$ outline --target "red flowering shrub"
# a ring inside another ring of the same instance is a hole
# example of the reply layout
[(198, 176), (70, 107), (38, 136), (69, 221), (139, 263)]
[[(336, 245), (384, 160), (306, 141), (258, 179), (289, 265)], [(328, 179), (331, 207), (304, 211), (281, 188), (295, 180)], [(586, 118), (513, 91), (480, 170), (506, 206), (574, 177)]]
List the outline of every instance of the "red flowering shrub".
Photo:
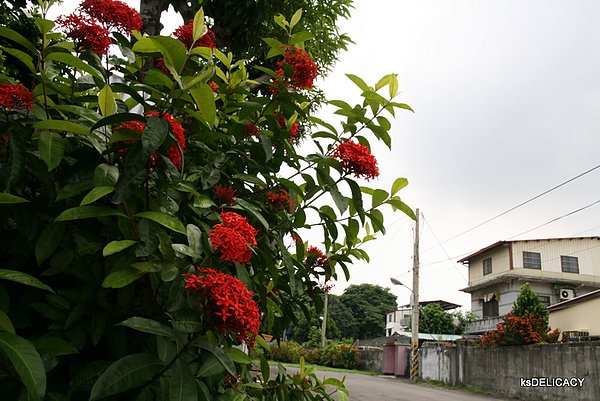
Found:
[(14, 110), (31, 110), (33, 103), (33, 94), (21, 84), (4, 84), (0, 86), (0, 105), (9, 111)]
[(368, 147), (363, 144), (349, 141), (339, 143), (332, 153), (333, 157), (341, 161), (344, 174), (352, 174), (358, 178), (363, 177), (368, 180), (376, 177), (379, 175), (379, 171), (377, 161), (370, 151)]
[(290, 194), (286, 191), (280, 188), (267, 192), (267, 198), (265, 204), (275, 211), (282, 211), (284, 210), (293, 211), (295, 203), (292, 199)]
[(329, 266), (330, 261), (326, 256), (318, 247), (310, 246), (306, 253), (306, 261), (307, 265), (314, 267), (324, 267)]
[(228, 206), (232, 206), (236, 204), (234, 198), (237, 194), (235, 189), (227, 185), (217, 184), (214, 188), (214, 192), (215, 196), (220, 203)]
[(100, 55), (106, 55), (112, 42), (109, 36), (110, 34), (106, 28), (99, 25), (95, 19), (81, 15), (75, 14), (60, 17), (56, 23), (61, 27), (67, 36), (75, 42), (79, 49), (87, 50)]
[(503, 322), (497, 324), (497, 331), (490, 331), (481, 337), (480, 342), (481, 346), (492, 346), (497, 345), (501, 346), (516, 345), (524, 345), (545, 342), (556, 342), (560, 333), (557, 329), (550, 331), (548, 327), (544, 322), (543, 318), (534, 315), (516, 316), (512, 312), (503, 317)]
[[(157, 116), (164, 119), (169, 123), (172, 132), (177, 142), (172, 145), (169, 149), (167, 155), (169, 159), (180, 170), (181, 170), (182, 164), (181, 152), (185, 150), (185, 131), (182, 125), (171, 115), (167, 113), (163, 113), (156, 111), (150, 111), (144, 114), (148, 116)], [(146, 126), (143, 122), (137, 121), (129, 121), (115, 128), (115, 130), (126, 128), (142, 133), (144, 132)], [(150, 157), (150, 165), (154, 165), (158, 159), (159, 153), (157, 152)], [(119, 151), (126, 151), (126, 149), (122, 149)], [(129, 141), (121, 141), (124, 142), (131, 142)]]
[(207, 32), (202, 36), (194, 43), (193, 36), (193, 20), (190, 20), (188, 23), (179, 27), (174, 31), (173, 35), (182, 42), (183, 42), (186, 47), (189, 48), (193, 45), (194, 48), (199, 47), (207, 47), (212, 49), (216, 49), (215, 40), (215, 36), (214, 32), (207, 28)]
[(256, 136), (260, 133), (258, 128), (254, 122), (250, 121), (247, 121), (245, 125), (245, 131), (247, 136)]
[(250, 247), (258, 245), (255, 236), (259, 232), (249, 224), (246, 218), (234, 212), (222, 212), (220, 215), (222, 222), (213, 226), (209, 234), (211, 245), (221, 253), (221, 259), (242, 264), (248, 263), (252, 257), (252, 253)]
[(222, 333), (226, 333), (235, 337), (238, 341), (247, 343), (250, 348), (252, 348), (261, 323), (259, 309), (253, 298), (254, 294), (250, 291), (244, 283), (237, 278), (210, 268), (198, 269), (198, 274), (184, 274), (185, 288), (192, 293), (200, 296), (206, 310), (215, 316), (214, 323)]
[(143, 25), (141, 17), (137, 10), (118, 0), (85, 0), (79, 5), (79, 10), (96, 19), (107, 28), (110, 30), (116, 30), (122, 33), (128, 33), (134, 30), (140, 31)]
[[(299, 127), (299, 126), (298, 122), (294, 121), (291, 126), (289, 130), (290, 137), (289, 140), (291, 142), (300, 138)], [(288, 128), (287, 127), (286, 121), (284, 117), (279, 116), (277, 118), (280, 128), (284, 129)]]
[(308, 89), (312, 88), (314, 80), (318, 74), (318, 69), (316, 64), (308, 53), (303, 49), (293, 46), (287, 46), (283, 55), (285, 60), (277, 63), (278, 69), (276, 72), (279, 76), (284, 77), (285, 75), (284, 65), (289, 65), (293, 71), (292, 75), (286, 83), (286, 86), (298, 89)]

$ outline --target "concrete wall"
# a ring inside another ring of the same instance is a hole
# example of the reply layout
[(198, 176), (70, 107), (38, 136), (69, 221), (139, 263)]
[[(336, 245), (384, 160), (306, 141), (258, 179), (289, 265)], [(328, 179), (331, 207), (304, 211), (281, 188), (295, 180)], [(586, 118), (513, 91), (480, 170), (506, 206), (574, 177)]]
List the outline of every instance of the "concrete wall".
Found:
[[(501, 395), (526, 400), (563, 401), (600, 401), (600, 342), (589, 342), (587, 343), (571, 343), (549, 344), (514, 347), (501, 347), (485, 348), (461, 346), (454, 348), (421, 348), (422, 377), (444, 381), (454, 384), (466, 384), (486, 389)], [(582, 387), (544, 386), (533, 387), (524, 386), (521, 379), (529, 380), (535, 378), (567, 379), (576, 378), (584, 380)]]
[(359, 360), (357, 368), (360, 370), (364, 370), (378, 373), (382, 373), (383, 355), (383, 350), (379, 348), (379, 349), (374, 348), (372, 349), (359, 349)]

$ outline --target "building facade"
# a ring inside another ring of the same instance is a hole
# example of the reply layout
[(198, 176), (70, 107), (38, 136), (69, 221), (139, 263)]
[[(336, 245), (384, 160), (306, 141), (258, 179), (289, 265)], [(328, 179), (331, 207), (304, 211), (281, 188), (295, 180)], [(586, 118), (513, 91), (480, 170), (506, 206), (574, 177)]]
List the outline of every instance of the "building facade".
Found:
[(583, 336), (589, 336), (596, 337), (600, 336), (600, 319), (594, 318), (600, 309), (600, 289), (553, 305), (548, 308), (549, 314), (549, 323), (551, 327), (560, 329), (563, 333), (568, 332), (571, 334), (577, 333)]
[[(385, 333), (387, 337), (411, 331), (411, 324), (412, 308), (410, 304), (401, 306), (397, 310), (388, 312), (386, 316), (386, 328)], [(425, 301), (419, 302), (420, 309), (430, 303), (437, 303), (446, 311), (452, 310), (461, 306), (459, 305), (448, 301), (440, 300), (433, 301)]]
[(512, 241), (499, 241), (458, 261), (468, 266), (469, 276), (468, 286), (460, 291), (471, 293), (471, 309), (480, 319), (472, 324), (468, 330), (469, 333), (481, 333), (493, 329), (503, 315), (510, 312), (523, 284), (528, 281), (535, 292), (547, 306), (585, 294), (600, 288), (600, 237), (580, 237), (576, 238), (562, 238)]

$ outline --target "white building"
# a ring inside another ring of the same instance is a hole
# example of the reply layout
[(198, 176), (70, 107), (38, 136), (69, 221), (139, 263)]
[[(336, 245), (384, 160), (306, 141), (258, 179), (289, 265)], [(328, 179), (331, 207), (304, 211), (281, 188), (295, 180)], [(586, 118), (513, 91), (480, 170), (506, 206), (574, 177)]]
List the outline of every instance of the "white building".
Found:
[(494, 328), (504, 314), (510, 312), (523, 284), (528, 281), (535, 292), (547, 306), (593, 291), (600, 288), (600, 237), (580, 237), (576, 238), (565, 238), (507, 241), (499, 241), (458, 261), (468, 266), (469, 278), (468, 286), (460, 291), (471, 293), (471, 310), (481, 319), (469, 327), (468, 333), (481, 333)]
[[(400, 334), (411, 331), (411, 324), (412, 308), (410, 304), (401, 306), (398, 310), (388, 312), (386, 316), (386, 337), (389, 337), (395, 334)], [(418, 302), (421, 308), (430, 303), (437, 303), (446, 311), (458, 308), (460, 305), (441, 300), (429, 301)]]

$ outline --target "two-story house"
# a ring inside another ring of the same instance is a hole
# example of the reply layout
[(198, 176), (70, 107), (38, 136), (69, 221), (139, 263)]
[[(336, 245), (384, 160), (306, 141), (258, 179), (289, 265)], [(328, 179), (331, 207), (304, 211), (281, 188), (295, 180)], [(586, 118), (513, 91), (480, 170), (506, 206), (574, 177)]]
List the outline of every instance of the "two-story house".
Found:
[(467, 331), (471, 333), (481, 333), (493, 329), (503, 315), (510, 312), (523, 284), (528, 281), (536, 293), (547, 306), (593, 291), (600, 288), (600, 237), (579, 237), (577, 238), (563, 238), (505, 241), (499, 241), (459, 260), (468, 267), (468, 286), (460, 291), (471, 293), (471, 310), (481, 319), (472, 324)]
[[(398, 333), (409, 332), (411, 331), (411, 326), (412, 306), (408, 304), (399, 307), (397, 310), (388, 312), (386, 316), (386, 338)], [(446, 311), (458, 308), (460, 305), (448, 301), (440, 300), (436, 300), (434, 301), (423, 301), (419, 302), (420, 308), (432, 303), (437, 303)]]

